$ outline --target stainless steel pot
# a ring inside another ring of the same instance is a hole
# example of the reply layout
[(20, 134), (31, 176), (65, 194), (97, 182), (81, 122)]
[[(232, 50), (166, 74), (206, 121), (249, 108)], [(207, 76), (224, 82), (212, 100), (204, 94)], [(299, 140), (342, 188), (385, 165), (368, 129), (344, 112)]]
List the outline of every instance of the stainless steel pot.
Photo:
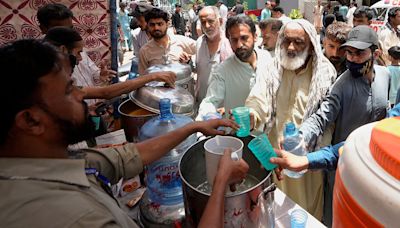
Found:
[[(176, 85), (177, 85), (183, 88), (192, 94), (193, 98), (195, 95), (195, 84), (194, 79), (192, 76), (192, 71), (190, 65), (186, 64), (176, 63), (172, 63), (174, 64), (164, 64), (154, 65), (148, 68), (145, 72), (145, 74), (159, 72), (171, 71), (175, 73), (177, 77), (176, 81)], [(154, 81), (150, 84), (154, 85)]]
[(140, 129), (145, 122), (146, 122), (153, 117), (157, 115), (156, 113), (153, 113), (142, 108), (138, 106), (130, 100), (128, 99), (123, 102), (119, 105), (118, 110), (121, 115), (121, 125), (123, 128), (125, 132), (126, 138), (129, 142), (139, 142), (139, 137), (138, 139)]
[[(241, 138), (245, 145), (243, 149), (243, 159), (248, 163), (250, 168), (248, 173), (256, 178), (259, 182), (251, 188), (244, 191), (227, 195), (225, 199), (225, 213), (224, 217), (225, 221), (224, 227), (244, 227), (248, 228), (259, 227), (274, 227), (275, 220), (274, 217), (274, 196), (275, 184), (272, 183), (272, 172), (265, 170), (247, 147), (247, 145), (254, 136), (247, 136), (249, 137)], [(207, 138), (195, 144), (187, 150), (181, 159), (179, 165), (183, 188), (186, 219), (187, 223), (192, 227), (197, 227), (210, 195), (198, 190), (197, 187), (206, 181), (205, 165), (204, 144), (209, 138)]]
[(172, 105), (172, 112), (176, 114), (181, 114), (189, 116), (193, 115), (194, 109), (194, 97), (187, 91), (180, 87), (170, 88), (171, 87), (148, 86), (144, 86), (130, 93), (129, 96), (132, 101), (140, 107), (155, 113), (160, 113), (159, 108), (159, 103), (160, 99), (165, 98), (170, 98)]

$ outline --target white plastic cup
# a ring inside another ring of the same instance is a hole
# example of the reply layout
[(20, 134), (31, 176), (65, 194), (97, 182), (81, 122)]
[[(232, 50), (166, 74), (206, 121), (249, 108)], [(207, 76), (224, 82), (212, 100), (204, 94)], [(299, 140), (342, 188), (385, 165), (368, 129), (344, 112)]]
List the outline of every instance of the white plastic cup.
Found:
[(227, 148), (231, 149), (232, 153), (231, 156), (232, 160), (240, 160), (242, 157), (242, 153), (244, 144), (240, 139), (230, 136), (217, 136), (206, 141), (204, 145), (205, 153), (206, 171), (207, 179), (208, 183), (212, 186), (215, 177), (217, 173), (218, 167), (219, 162), (224, 153), (224, 150)]

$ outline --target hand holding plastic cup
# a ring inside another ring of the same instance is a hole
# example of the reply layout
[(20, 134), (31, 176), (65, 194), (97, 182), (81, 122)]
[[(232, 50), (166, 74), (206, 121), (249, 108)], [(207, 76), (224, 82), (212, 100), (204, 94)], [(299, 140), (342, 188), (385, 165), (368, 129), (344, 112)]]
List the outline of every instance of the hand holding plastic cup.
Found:
[(238, 123), (240, 127), (236, 134), (239, 137), (245, 137), (249, 135), (250, 135), (250, 112), (249, 108), (245, 107), (237, 107), (232, 110), (232, 113), (236, 122)]
[(307, 212), (301, 209), (296, 209), (292, 211), (291, 216), (291, 228), (302, 228), (306, 227), (306, 225), (308, 217)]
[(256, 137), (257, 138), (252, 139), (248, 145), (249, 148), (265, 169), (270, 170), (272, 170), (278, 166), (269, 162), (271, 157), (277, 157), (277, 156), (270, 142), (269, 143), (268, 137), (264, 134), (262, 134)]
[(208, 183), (212, 186), (218, 169), (218, 165), (220, 160), (223, 155), (226, 148), (231, 148), (232, 152), (231, 156), (232, 160), (240, 160), (242, 157), (243, 146), (243, 142), (239, 139), (231, 136), (217, 136), (206, 141), (204, 145), (205, 151), (206, 171), (207, 179)]

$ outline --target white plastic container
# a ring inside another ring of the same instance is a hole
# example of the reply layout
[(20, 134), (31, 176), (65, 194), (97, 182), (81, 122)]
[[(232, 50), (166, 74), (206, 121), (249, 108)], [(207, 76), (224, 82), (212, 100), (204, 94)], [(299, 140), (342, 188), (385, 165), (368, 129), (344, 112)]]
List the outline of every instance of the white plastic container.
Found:
[[(335, 183), (333, 201), (333, 227), (400, 227), (400, 182), (399, 178), (400, 168), (400, 119), (391, 118), (363, 126), (355, 130), (348, 138), (345, 143), (344, 150), (339, 159)], [(374, 130), (373, 137), (371, 141), (371, 134)], [(392, 153), (396, 149), (397, 155)]]

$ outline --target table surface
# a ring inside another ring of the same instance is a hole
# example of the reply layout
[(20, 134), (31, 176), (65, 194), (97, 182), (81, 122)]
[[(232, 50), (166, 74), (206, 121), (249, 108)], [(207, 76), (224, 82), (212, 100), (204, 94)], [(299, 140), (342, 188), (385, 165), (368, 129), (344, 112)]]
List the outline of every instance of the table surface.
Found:
[[(275, 226), (278, 227), (290, 227), (290, 213), (295, 209), (303, 209), (291, 199), (284, 194), (281, 190), (277, 188), (274, 193), (275, 209)], [(325, 227), (322, 223), (306, 211), (308, 216), (306, 227), (310, 227), (314, 228), (321, 227)]]
[[(290, 227), (290, 213), (295, 209), (302, 209), (301, 207), (283, 193), (280, 189), (276, 188), (274, 193), (275, 209), (275, 227), (280, 228), (280, 227), (285, 228)], [(307, 212), (308, 216), (306, 227), (318, 228), (319, 227), (326, 227), (317, 219)], [(127, 212), (129, 216), (136, 219), (139, 212), (137, 204), (134, 208), (129, 209), (124, 205), (123, 209)], [(120, 201), (127, 200), (127, 198), (123, 197), (125, 198), (120, 198)]]

